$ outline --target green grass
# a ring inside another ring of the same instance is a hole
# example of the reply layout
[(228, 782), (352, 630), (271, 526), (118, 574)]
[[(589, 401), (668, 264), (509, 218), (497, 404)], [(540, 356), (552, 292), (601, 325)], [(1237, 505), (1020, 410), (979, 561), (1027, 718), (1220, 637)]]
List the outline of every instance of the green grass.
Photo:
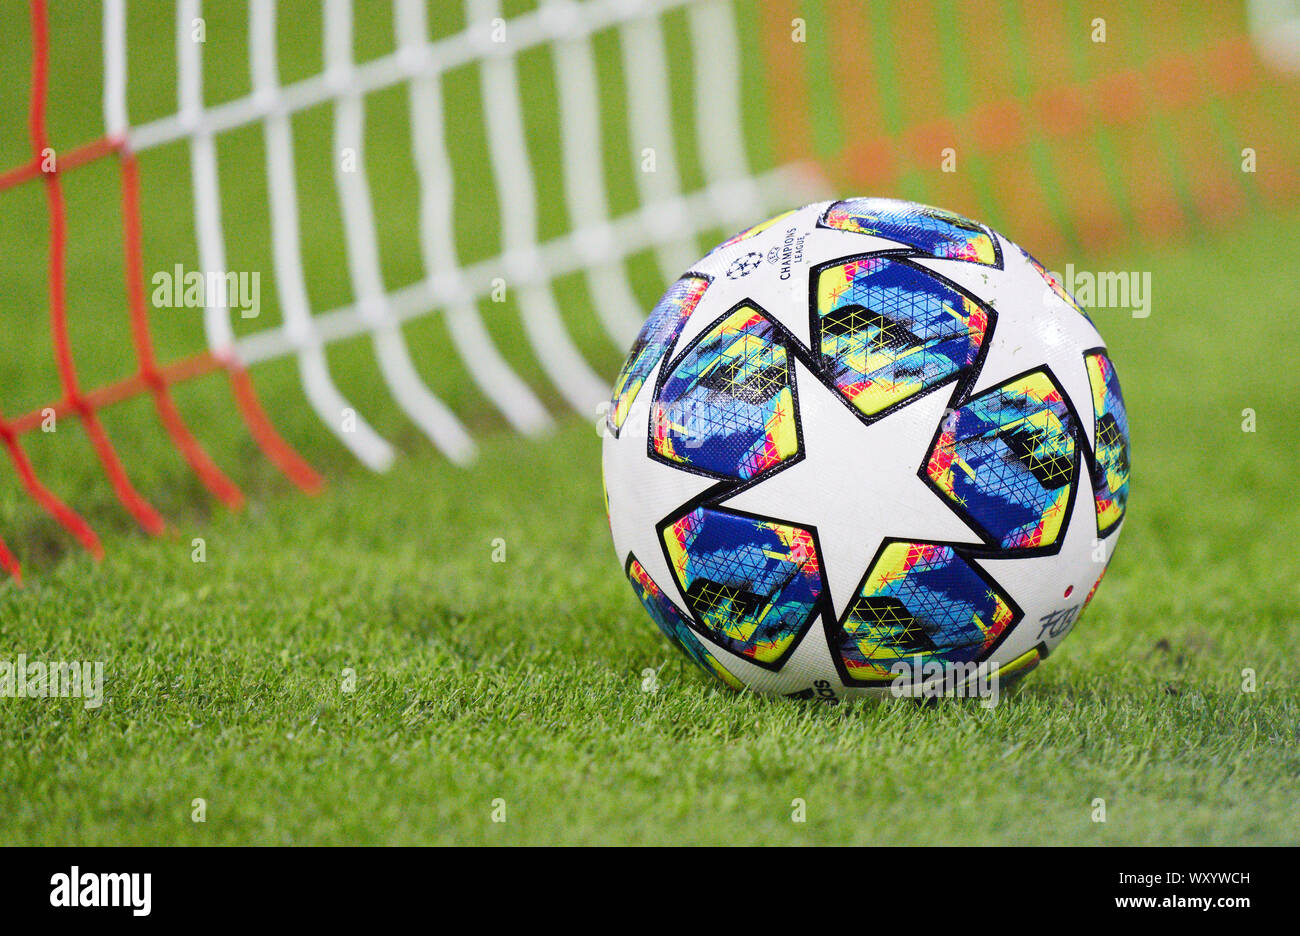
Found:
[[(315, 502), (276, 497), (157, 542), (123, 534), (102, 565), (74, 555), (37, 576), (30, 588), (0, 590), (0, 644), (36, 658), (105, 660), (105, 705), (87, 712), (77, 700), (0, 702), (0, 840), (8, 842), (851, 842), (1294, 843), (1300, 835), (1300, 707), (1293, 667), (1300, 654), (1293, 536), (1300, 518), (1285, 465), (1295, 438), (1284, 403), (1300, 394), (1290, 360), (1297, 343), (1280, 314), (1294, 285), (1259, 245), (1290, 218), (1271, 216), (1224, 235), (1124, 258), (1155, 273), (1155, 312), (1145, 321), (1099, 312), (1124, 378), (1133, 426), (1135, 474), (1129, 519), (1113, 568), (1075, 635), (995, 710), (960, 704), (864, 703), (834, 707), (734, 694), (716, 687), (677, 657), (640, 610), (613, 557), (602, 512), (596, 431), (578, 424), (537, 443), (495, 436), (476, 469), (463, 473), (429, 456), (406, 459), (386, 478), (349, 474)], [(206, 538), (207, 563), (191, 562), (191, 536)], [(190, 821), (192, 799), (208, 800), (207, 823)], [(642, 691), (644, 669), (660, 669), (657, 693)], [(1093, 798), (1106, 799), (1108, 822), (1090, 821)], [(1256, 409), (1257, 432), (1241, 432), (1241, 409)], [(1258, 691), (1241, 692), (1242, 669), (1257, 671)], [(807, 823), (790, 821), (793, 799), (807, 801)], [(507, 822), (492, 823), (493, 799), (505, 800)], [(496, 537), (506, 542), (506, 562), (491, 561)], [(355, 692), (343, 692), (344, 668), (356, 670)]]
[[(636, 602), (608, 543), (595, 426), (573, 419), (538, 442), (511, 437), (445, 349), (446, 331), (435, 315), (406, 331), (423, 374), (484, 440), (479, 465), (461, 472), (435, 456), (387, 398), (364, 339), (330, 349), (338, 382), (405, 454), (388, 476), (366, 475), (309, 413), (291, 360), (260, 367), (254, 376), (278, 426), (332, 481), (314, 501), (292, 493), (245, 436), (219, 377), (177, 389), (178, 404), (214, 457), (252, 496), (240, 516), (215, 508), (167, 443), (144, 399), (105, 412), (105, 422), (137, 485), (174, 524), (169, 537), (148, 541), (124, 518), (74, 421), (23, 439), (42, 477), (105, 536), (109, 559), (95, 564), (0, 470), (0, 532), (25, 562), (27, 587), (0, 581), (0, 659), (104, 661), (105, 703), (0, 698), (0, 843), (738, 842), (899, 844), (924, 842), (1293, 843), (1300, 841), (1300, 698), (1293, 666), (1300, 657), (1294, 479), (1296, 368), (1294, 237), (1300, 214), (1261, 213), (1225, 230), (1100, 256), (1043, 259), (1053, 266), (1153, 271), (1155, 308), (1149, 320), (1096, 312), (1120, 370), (1132, 422), (1134, 472), (1129, 519), (1110, 572), (1074, 636), (997, 708), (886, 701), (827, 707), (718, 689), (670, 648)], [(113, 168), (104, 164), (68, 176), (73, 342), (87, 387), (130, 373)], [(0, 194), (0, 412), (12, 416), (58, 397), (45, 318), (43, 198), (32, 186)], [(316, 309), (350, 301), (328, 155), (330, 114), (324, 108), (296, 118), (306, 268)], [(230, 267), (270, 271), (261, 133), (249, 127), (219, 141)], [(52, 131), (61, 147), (82, 141), (97, 124), (99, 23), (59, 4)], [(146, 272), (195, 261), (186, 152), (176, 146), (144, 155)], [(369, 159), (388, 286), (420, 277), (408, 140), (377, 134)], [(169, 114), (174, 96), (170, 25), (132, 6), (132, 67), (134, 120)], [(209, 101), (247, 92), (247, 51), (237, 6), (209, 5)], [(496, 252), (496, 194), (463, 178), (457, 223), (464, 260)], [(486, 160), (473, 72), (447, 76), (448, 114), (466, 130), (453, 145), (461, 171)], [(586, 290), (565, 282), (561, 305), (592, 365), (611, 377), (621, 353), (596, 333)], [(318, 70), (318, 21), (285, 16), (280, 54), (286, 82)], [(620, 212), (634, 205), (628, 133), (614, 107), (605, 122), (611, 204)], [(516, 337), (519, 310), (511, 303), (484, 309), (506, 353), (547, 400), (557, 399)], [(202, 346), (194, 312), (156, 309), (151, 315), (164, 361)], [(22, 94), (0, 95), (1, 169), (26, 158)], [(23, 28), (0, 37), (0, 81), (25, 88), (27, 59)], [(647, 307), (666, 276), (644, 255), (629, 264)], [(383, 54), (388, 23), (359, 17), (359, 55)], [(596, 38), (603, 87), (622, 82), (614, 36)], [(540, 51), (520, 65), (543, 107), (551, 64)], [(547, 234), (563, 229), (563, 192), (549, 191), (539, 208)], [(553, 127), (529, 127), (536, 159), (557, 153)], [(405, 94), (387, 91), (371, 107), (400, 125)], [(278, 322), (271, 274), (263, 272), (264, 326)], [(1093, 799), (1106, 800), (1107, 822), (1092, 822)], [(192, 562), (193, 538), (205, 539), (206, 563)], [(191, 821), (195, 798), (207, 801), (207, 822)], [(791, 822), (794, 799), (805, 801), (807, 822)], [(657, 670), (657, 692), (643, 691), (644, 670)], [(1242, 692), (1244, 669), (1256, 672), (1257, 691)], [(1245, 409), (1255, 411), (1256, 432), (1241, 431)], [(508, 821), (491, 821), (498, 798)]]

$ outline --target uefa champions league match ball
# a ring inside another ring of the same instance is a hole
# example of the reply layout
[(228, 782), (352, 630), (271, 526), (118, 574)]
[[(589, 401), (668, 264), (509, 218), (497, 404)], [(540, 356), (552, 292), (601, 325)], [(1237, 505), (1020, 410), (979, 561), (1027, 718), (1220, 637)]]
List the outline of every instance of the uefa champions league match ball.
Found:
[(1078, 302), (1030, 254), (988, 227), (943, 210), (903, 201), (863, 198), (815, 204), (774, 217), (723, 242), (672, 284), (646, 320), (616, 381), (604, 426), (603, 463), (607, 513), (618, 560), (651, 619), (685, 655), (728, 686), (830, 701), (868, 694), (924, 695), (984, 678), (1017, 679), (1051, 653), (1076, 624), (1100, 582), (1124, 521), (1129, 481), (1128, 424), (1116, 371), (1100, 334)]

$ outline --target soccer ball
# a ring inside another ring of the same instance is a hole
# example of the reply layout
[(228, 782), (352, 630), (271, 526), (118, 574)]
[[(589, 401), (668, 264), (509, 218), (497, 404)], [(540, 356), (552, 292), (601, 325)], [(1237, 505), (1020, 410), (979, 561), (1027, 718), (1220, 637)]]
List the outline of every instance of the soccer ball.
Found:
[(865, 198), (810, 205), (775, 217), (724, 241), (677, 281), (654, 307), (618, 377), (605, 421), (603, 460), (607, 513), (617, 555), (637, 595), (663, 633), (691, 659), (732, 687), (831, 700), (865, 694), (922, 694), (980, 666), (1004, 679), (1025, 674), (1065, 638), (1096, 591), (1123, 523), (1130, 475), (1127, 418), (1114, 367), (1095, 326), (1067, 291), (1028, 253), (985, 226), (945, 211), (905, 201)]

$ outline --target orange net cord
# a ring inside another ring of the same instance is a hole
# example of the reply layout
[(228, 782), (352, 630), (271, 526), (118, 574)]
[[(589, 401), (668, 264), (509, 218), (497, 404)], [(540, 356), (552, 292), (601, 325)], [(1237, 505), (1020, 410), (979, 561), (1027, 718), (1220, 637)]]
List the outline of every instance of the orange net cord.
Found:
[[(259, 401), (251, 378), (235, 358), (220, 359), (208, 350), (162, 366), (157, 361), (150, 333), (144, 286), (138, 162), (122, 140), (101, 138), (54, 157), (45, 127), (49, 82), (49, 38), (46, 0), (31, 0), (32, 74), (29, 119), (32, 160), (0, 174), (0, 192), (39, 179), (44, 184), (49, 220), (48, 286), (51, 335), (62, 394), (61, 399), (8, 421), (0, 414), (0, 438), (27, 493), (95, 558), (103, 557), (103, 544), (87, 523), (39, 480), (20, 441), (22, 435), (39, 428), (48, 416), (75, 415), (81, 422), (117, 499), (145, 531), (157, 536), (167, 529), (163, 517), (134, 487), (97, 415), (100, 409), (147, 393), (152, 399), (160, 420), (173, 445), (208, 490), (227, 507), (240, 510), (246, 499), (236, 484), (213, 462), (186, 425), (168, 391), (171, 386), (220, 370), (226, 371), (238, 413), (263, 454), (302, 491), (315, 494), (324, 486), (321, 478), (275, 430)], [(103, 158), (115, 158), (120, 169), (127, 305), (137, 370), (126, 379), (85, 391), (79, 383), (67, 326), (66, 275), (67, 218), (60, 177), (71, 170)], [(21, 584), (21, 566), (12, 551), (0, 539), (0, 567)]]

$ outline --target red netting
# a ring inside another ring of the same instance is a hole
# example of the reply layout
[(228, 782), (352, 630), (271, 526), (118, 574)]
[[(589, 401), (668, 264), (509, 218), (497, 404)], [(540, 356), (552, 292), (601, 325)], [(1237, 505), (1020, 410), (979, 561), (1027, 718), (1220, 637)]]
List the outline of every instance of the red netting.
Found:
[[(97, 559), (104, 553), (99, 539), (86, 522), (38, 480), (20, 441), (22, 435), (40, 427), (49, 412), (79, 418), (117, 498), (145, 531), (157, 536), (167, 528), (164, 519), (133, 486), (97, 415), (100, 408), (148, 393), (169, 438), (207, 489), (231, 510), (243, 507), (244, 494), (210, 458), (189, 430), (171, 398), (170, 386), (218, 370), (226, 370), (238, 411), (259, 448), (296, 486), (309, 493), (319, 490), (323, 480), (276, 431), (260, 405), (250, 377), (233, 359), (222, 361), (208, 351), (160, 366), (150, 336), (144, 286), (138, 164), (122, 140), (100, 139), (49, 160), (46, 114), (49, 76), (49, 39), (45, 0), (31, 0), (32, 74), (29, 120), (32, 160), (0, 175), (0, 192), (39, 179), (44, 183), (49, 213), (49, 303), (52, 340), (62, 393), (60, 400), (8, 421), (0, 413), (0, 437), (28, 494)], [(68, 334), (65, 289), (66, 214), (60, 176), (73, 168), (104, 158), (116, 158), (121, 182), (126, 285), (130, 325), (138, 369), (124, 380), (86, 391), (80, 387)], [(0, 567), (21, 582), (20, 563), (0, 539)]]
[[(780, 164), (817, 160), (836, 183), (869, 194), (897, 194), (920, 183), (933, 202), (993, 221), (1050, 260), (1067, 249), (1094, 248), (1124, 230), (1154, 240), (1241, 212), (1261, 199), (1293, 203), (1300, 188), (1296, 139), (1280, 116), (1293, 110), (1293, 85), (1281, 94), (1226, 4), (1181, 8), (1177, 4), (1117, 5), (1108, 15), (1129, 39), (1090, 47), (1080, 68), (1067, 68), (1066, 37), (1081, 25), (1046, 5), (958, 6), (950, 22), (923, 8), (889, 14), (892, 65), (882, 64), (875, 33), (879, 23), (850, 0), (826, 0), (824, 42), (792, 41), (792, 26), (804, 23), (791, 0), (763, 0), (760, 9), (770, 119)], [(94, 555), (103, 553), (94, 531), (36, 478), (20, 438), (41, 426), (47, 412), (79, 418), (117, 498), (147, 532), (161, 533), (165, 521), (132, 484), (96, 413), (122, 400), (148, 395), (172, 444), (210, 492), (233, 510), (243, 505), (243, 493), (202, 449), (173, 403), (170, 387), (222, 369), (241, 417), (262, 452), (302, 490), (316, 491), (322, 480), (277, 433), (259, 404), (251, 379), (236, 360), (205, 352), (164, 364), (157, 361), (149, 329), (142, 268), (139, 167), (124, 139), (103, 138), (78, 147), (45, 165), (49, 43), (45, 0), (31, 0), (33, 48), (30, 116), (32, 160), (0, 174), (0, 191), (40, 180), (47, 196), (49, 220), (49, 298), (51, 331), (62, 396), (49, 405), (0, 423), (0, 437), (27, 493)], [(80, 387), (67, 330), (65, 287), (66, 214), (60, 178), (70, 170), (103, 159), (116, 160), (121, 184), (127, 306), (137, 370), (125, 379), (89, 390)], [(937, 169), (938, 154), (947, 148), (984, 166), (985, 192)], [(974, 103), (957, 113), (945, 92), (952, 70), (961, 71)], [(1232, 164), (1242, 146), (1259, 151), (1260, 169), (1249, 179)], [(0, 540), (0, 566), (16, 578), (21, 573), (14, 554)], [(939, 39), (945, 30), (955, 31), (961, 55), (945, 57)], [(996, 211), (965, 203), (982, 195), (996, 203)], [(838, 134), (819, 134), (823, 119), (839, 126)], [(1186, 49), (1185, 34), (1205, 37)]]
[[(769, 112), (780, 161), (818, 160), (836, 183), (862, 195), (896, 195), (903, 183), (924, 187), (926, 201), (989, 221), (1048, 259), (1070, 250), (1097, 248), (1121, 233), (1125, 216), (1137, 235), (1161, 240), (1195, 225), (1229, 218), (1244, 211), (1251, 188), (1270, 201), (1292, 203), (1300, 191), (1296, 140), (1279, 125), (1277, 100), (1294, 101), (1294, 84), (1284, 85), (1263, 66), (1228, 5), (1117, 7), (1108, 12), (1119, 39), (1088, 47), (1088, 75), (1072, 81), (1068, 51), (1070, 31), (1084, 28), (1050, 4), (958, 5), (955, 19), (939, 23), (933, 10), (909, 7), (886, 24), (851, 0), (827, 0), (825, 46), (790, 39), (802, 12), (793, 0), (765, 0), (761, 7)], [(989, 169), (997, 211), (989, 212), (966, 174), (939, 172), (941, 152), (950, 146), (960, 160), (978, 160)], [(839, 122), (839, 135), (818, 145), (815, 74), (824, 74)], [(960, 73), (977, 93), (970, 109), (948, 112), (946, 87)], [(875, 32), (892, 25), (889, 42), (899, 74), (880, 74)], [(958, 55), (945, 58), (937, 35), (940, 27), (959, 32)], [(1250, 175), (1237, 170), (1242, 146), (1259, 152), (1259, 169)], [(1119, 179), (1107, 179), (1100, 153), (1103, 140), (1120, 169)], [(1201, 21), (1200, 40), (1187, 40), (1192, 20)], [(892, 113), (887, 113), (885, 86), (895, 87)], [(1009, 38), (1024, 31), (1023, 51)]]

